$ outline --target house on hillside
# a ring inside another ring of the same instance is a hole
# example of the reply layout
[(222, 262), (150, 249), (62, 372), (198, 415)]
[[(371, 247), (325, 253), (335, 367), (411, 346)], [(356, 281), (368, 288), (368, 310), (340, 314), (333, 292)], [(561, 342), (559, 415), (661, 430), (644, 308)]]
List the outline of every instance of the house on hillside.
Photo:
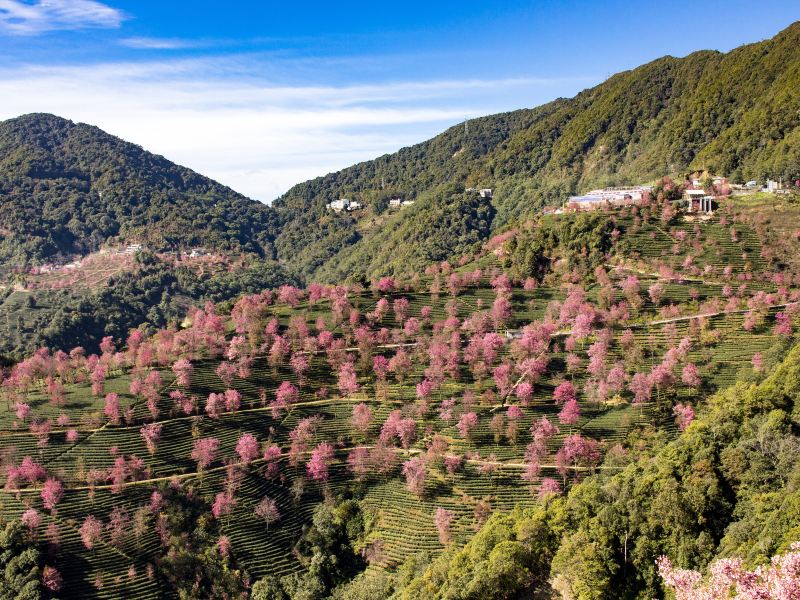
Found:
[(573, 211), (596, 210), (608, 207), (617, 207), (640, 203), (651, 192), (652, 188), (648, 186), (630, 186), (628, 187), (610, 187), (591, 190), (583, 195), (570, 197), (567, 202), (567, 209)]
[(143, 250), (143, 246), (137, 242), (133, 244), (129, 244), (122, 252), (123, 254), (128, 255), (133, 255), (137, 254)]
[(349, 211), (358, 210), (363, 208), (363, 204), (357, 201), (344, 198), (337, 200), (335, 200), (327, 204), (327, 209), (328, 208), (336, 212), (339, 212), (343, 210)]
[(389, 208), (400, 208), (402, 203), (402, 199), (400, 197), (396, 197), (390, 199), (388, 204)]
[(479, 192), (480, 196), (483, 198), (491, 199), (493, 196), (492, 189), (488, 188), (484, 188), (486, 189), (480, 189)]
[(708, 195), (703, 189), (694, 189), (690, 188), (685, 190), (683, 201), (685, 202), (686, 210), (691, 213), (709, 213), (713, 212), (713, 196)]

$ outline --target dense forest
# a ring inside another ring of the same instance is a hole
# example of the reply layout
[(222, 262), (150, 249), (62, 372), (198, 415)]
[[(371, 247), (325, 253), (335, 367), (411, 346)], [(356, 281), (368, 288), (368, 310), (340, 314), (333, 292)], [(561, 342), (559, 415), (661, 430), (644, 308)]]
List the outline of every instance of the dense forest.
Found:
[[(559, 99), (537, 108), (483, 117), (455, 126), (429, 141), (299, 184), (275, 201), (274, 206), (285, 215), (285, 224), (275, 241), (278, 256), (307, 274), (333, 281), (341, 274), (341, 265), (367, 265), (368, 270), (391, 265), (391, 258), (374, 261), (374, 250), (388, 234), (381, 228), (361, 230), (351, 215), (298, 222), (293, 217), (308, 212), (323, 215), (325, 203), (344, 196), (368, 203), (367, 213), (381, 208), (384, 196), (391, 195), (417, 200), (412, 218), (419, 221), (421, 211), (436, 214), (439, 185), (452, 182), (466, 187), (493, 188), (495, 216), (491, 225), (493, 232), (535, 214), (543, 205), (561, 204), (569, 194), (599, 186), (649, 182), (667, 174), (679, 179), (689, 170), (709, 170), (739, 182), (770, 177), (790, 182), (800, 178), (800, 87), (796, 84), (800, 75), (800, 23), (795, 23), (770, 40), (743, 46), (728, 53), (700, 51), (683, 58), (666, 57), (616, 75), (570, 99)], [(435, 254), (435, 235), (417, 247), (421, 253)], [(313, 245), (316, 260), (310, 261), (297, 249)], [(330, 257), (329, 268), (322, 262)]]

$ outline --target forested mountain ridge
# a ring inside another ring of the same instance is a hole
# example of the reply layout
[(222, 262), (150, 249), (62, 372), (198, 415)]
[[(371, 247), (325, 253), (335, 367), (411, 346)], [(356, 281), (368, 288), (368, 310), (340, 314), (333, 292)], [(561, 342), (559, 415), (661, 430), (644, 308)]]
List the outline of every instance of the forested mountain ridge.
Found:
[[(493, 232), (537, 211), (545, 204), (559, 204), (567, 195), (596, 186), (648, 181), (666, 174), (679, 176), (691, 169), (708, 169), (739, 181), (782, 177), (786, 182), (800, 176), (800, 23), (795, 23), (769, 40), (740, 47), (729, 52), (700, 51), (683, 58), (666, 57), (616, 75), (570, 99), (559, 99), (537, 108), (483, 117), (451, 128), (429, 141), (296, 185), (273, 204), (284, 213), (284, 225), (276, 240), (277, 255), (310, 275), (334, 281), (359, 270), (369, 277), (419, 266), (448, 256), (425, 243), (405, 244), (412, 232), (406, 216), (418, 227), (430, 210), (429, 225), (434, 226), (433, 208), (448, 193), (445, 184), (493, 188), (495, 216), (488, 225)], [(343, 196), (367, 203), (367, 214), (381, 213), (392, 195), (417, 200), (413, 210), (390, 217), (388, 227), (359, 228), (353, 215), (326, 215), (325, 204)]]
[(0, 123), (0, 259), (6, 266), (34, 264), (88, 254), (109, 242), (126, 243), (136, 241), (154, 245), (156, 249), (179, 249), (197, 245), (272, 257), (273, 251), (271, 242), (276, 221), (274, 212), (259, 202), (251, 200), (216, 182), (92, 126), (73, 122), (48, 114), (30, 114)]

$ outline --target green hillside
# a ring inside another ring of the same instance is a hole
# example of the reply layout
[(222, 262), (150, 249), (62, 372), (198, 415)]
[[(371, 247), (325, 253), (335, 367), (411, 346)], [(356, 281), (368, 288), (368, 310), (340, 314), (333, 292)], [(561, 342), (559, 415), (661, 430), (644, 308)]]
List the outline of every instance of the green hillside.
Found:
[(78, 124), (52, 115), (32, 114), (0, 123), (0, 262), (4, 270), (13, 265), (26, 265), (63, 260), (74, 255), (81, 256), (97, 250), (106, 243), (117, 244), (139, 242), (157, 249), (183, 249), (196, 246), (251, 253), (271, 258), (275, 216), (265, 205), (246, 198), (212, 180), (86, 124)]
[[(796, 23), (769, 40), (744, 46), (727, 53), (700, 51), (683, 58), (665, 57), (630, 71), (620, 73), (570, 99), (560, 99), (540, 107), (469, 120), (467, 129), (461, 124), (424, 143), (295, 186), (274, 203), (287, 218), (275, 242), (278, 256), (307, 274), (334, 282), (357, 270), (370, 277), (422, 265), (423, 257), (438, 260), (450, 257), (446, 249), (434, 246), (438, 236), (415, 240), (419, 221), (436, 222), (437, 207), (449, 197), (443, 184), (493, 189), (494, 217), (489, 224), (494, 232), (535, 213), (545, 204), (559, 204), (570, 194), (598, 186), (652, 181), (668, 173), (679, 181), (688, 170), (707, 169), (740, 182), (770, 177), (790, 182), (800, 177), (800, 23)], [(417, 200), (413, 211), (404, 210), (381, 226), (365, 227), (358, 222), (384, 212), (387, 198), (397, 196)], [(368, 203), (367, 217), (326, 215), (325, 204), (342, 196)], [(396, 249), (405, 261), (375, 251), (379, 247)], [(402, 239), (414, 239), (415, 249), (403, 248)], [(464, 235), (459, 244), (471, 241)]]
[(7, 485), (0, 491), (0, 517), (11, 524), (5, 544), (36, 551), (36, 568), (55, 567), (64, 575), (60, 597), (225, 598), (286, 599), (552, 597), (556, 592), (583, 599), (664, 597), (654, 561), (665, 553), (683, 567), (703, 568), (713, 559), (733, 552), (758, 565), (796, 539), (797, 409), (796, 405), (798, 274), (769, 251), (773, 239), (758, 227), (765, 214), (794, 218), (794, 207), (734, 199), (711, 219), (699, 221), (680, 212), (665, 221), (657, 205), (593, 214), (552, 215), (531, 222), (454, 263), (429, 264), (424, 273), (361, 284), (283, 288), (192, 311), (180, 327), (104, 341), (101, 354), (37, 352), (7, 372), (0, 409), (0, 448)]

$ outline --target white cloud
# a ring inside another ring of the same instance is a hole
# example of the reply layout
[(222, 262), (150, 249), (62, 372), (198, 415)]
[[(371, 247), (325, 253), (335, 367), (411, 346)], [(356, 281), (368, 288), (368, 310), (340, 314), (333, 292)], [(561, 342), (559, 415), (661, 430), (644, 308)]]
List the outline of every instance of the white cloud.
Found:
[(13, 35), (34, 35), (50, 31), (95, 28), (119, 28), (124, 18), (122, 12), (105, 4), (92, 0), (38, 0), (32, 3), (15, 0), (0, 0), (0, 30)]
[(153, 50), (165, 50), (194, 48), (202, 45), (193, 41), (174, 38), (131, 37), (120, 39), (119, 44), (123, 46), (136, 49)]
[(537, 79), (513, 79), (458, 81), (398, 82), (385, 85), (280, 85), (253, 76), (258, 69), (213, 59), (159, 61), (69, 67), (31, 67), (0, 71), (0, 120), (31, 112), (48, 112), (94, 125), (214, 178), (251, 197), (268, 202), (295, 183), (389, 152), (425, 139), (464, 118), (525, 105), (534, 91), (540, 95), (553, 88), (552, 96), (563, 94), (563, 82)]

